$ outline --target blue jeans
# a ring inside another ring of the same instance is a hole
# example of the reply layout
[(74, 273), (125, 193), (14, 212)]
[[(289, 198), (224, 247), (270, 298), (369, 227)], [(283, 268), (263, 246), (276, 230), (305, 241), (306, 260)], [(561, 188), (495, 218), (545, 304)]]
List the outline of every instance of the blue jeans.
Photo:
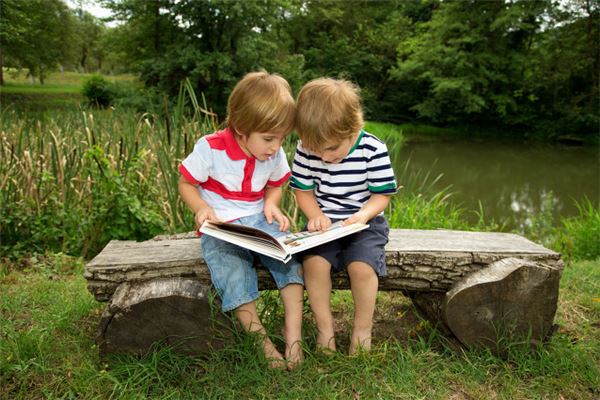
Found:
[[(222, 300), (222, 310), (226, 312), (232, 310), (257, 299), (259, 295), (257, 274), (253, 264), (255, 255), (259, 257), (261, 262), (270, 272), (278, 288), (281, 289), (289, 284), (295, 283), (303, 285), (303, 279), (301, 275), (301, 264), (293, 258), (287, 264), (273, 258), (253, 252), (241, 247), (208, 235), (202, 235), (201, 245), (203, 257), (210, 271), (212, 282)], [(275, 220), (272, 224), (268, 224), (263, 212), (238, 219), (232, 222), (260, 229), (276, 237), (287, 234), (279, 231), (279, 225)]]

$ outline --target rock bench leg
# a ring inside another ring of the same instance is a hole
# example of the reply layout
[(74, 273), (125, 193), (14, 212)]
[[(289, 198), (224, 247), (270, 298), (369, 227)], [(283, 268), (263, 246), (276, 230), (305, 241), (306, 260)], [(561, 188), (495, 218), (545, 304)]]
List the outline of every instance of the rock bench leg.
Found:
[(186, 354), (202, 354), (213, 348), (220, 348), (231, 333), (231, 323), (214, 303), (211, 288), (195, 280), (182, 278), (158, 278), (153, 280), (136, 283), (123, 283), (116, 290), (110, 303), (104, 312), (99, 326), (98, 341), (101, 354), (124, 352), (139, 354), (146, 354), (156, 342), (160, 342), (172, 346), (176, 351)]

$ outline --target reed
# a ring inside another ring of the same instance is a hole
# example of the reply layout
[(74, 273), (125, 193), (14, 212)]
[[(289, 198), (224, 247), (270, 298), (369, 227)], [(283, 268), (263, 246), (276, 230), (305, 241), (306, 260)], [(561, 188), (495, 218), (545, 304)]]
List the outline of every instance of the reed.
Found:
[(49, 250), (90, 256), (112, 238), (131, 239), (146, 239), (155, 234), (191, 228), (185, 205), (179, 199), (176, 183), (179, 175), (177, 165), (191, 150), (198, 137), (215, 129), (215, 115), (200, 106), (188, 87), (183, 85), (177, 104), (171, 108), (166, 104), (163, 116), (148, 114), (135, 115), (123, 109), (65, 111), (28, 118), (15, 110), (9, 109), (2, 112), (0, 147), (0, 201), (3, 205), (0, 211), (2, 241), (0, 248), (3, 253), (15, 256), (28, 252)]

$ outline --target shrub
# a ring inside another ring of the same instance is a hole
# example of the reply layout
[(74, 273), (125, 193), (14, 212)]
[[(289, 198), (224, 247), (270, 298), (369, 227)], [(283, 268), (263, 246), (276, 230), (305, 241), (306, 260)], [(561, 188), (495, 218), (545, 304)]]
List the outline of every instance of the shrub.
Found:
[(112, 83), (100, 75), (92, 75), (83, 85), (82, 92), (89, 102), (98, 106), (105, 107), (111, 105), (115, 97), (115, 89)]

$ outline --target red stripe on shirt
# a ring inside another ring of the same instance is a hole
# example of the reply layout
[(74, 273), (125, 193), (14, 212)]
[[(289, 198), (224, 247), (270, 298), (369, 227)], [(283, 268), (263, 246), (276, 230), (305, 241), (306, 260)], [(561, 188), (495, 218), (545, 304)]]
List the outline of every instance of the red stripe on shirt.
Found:
[(291, 172), (289, 172), (280, 179), (276, 181), (269, 181), (267, 182), (267, 186), (277, 187), (282, 185), (288, 180), (291, 175)]
[(255, 168), (255, 159), (246, 159), (246, 160), (244, 168), (244, 176), (242, 181), (241, 188), (243, 192), (252, 192), (252, 179)]
[(211, 191), (216, 193), (222, 196), (223, 198), (231, 200), (249, 201), (257, 201), (263, 198), (265, 193), (264, 189), (258, 192), (244, 191), (231, 191), (227, 189), (224, 185), (213, 178), (209, 177), (207, 181), (200, 184), (203, 189)]
[(188, 182), (195, 185), (199, 185), (200, 183), (199, 181), (195, 179), (187, 169), (182, 164), (179, 166), (179, 170), (180, 172)]

